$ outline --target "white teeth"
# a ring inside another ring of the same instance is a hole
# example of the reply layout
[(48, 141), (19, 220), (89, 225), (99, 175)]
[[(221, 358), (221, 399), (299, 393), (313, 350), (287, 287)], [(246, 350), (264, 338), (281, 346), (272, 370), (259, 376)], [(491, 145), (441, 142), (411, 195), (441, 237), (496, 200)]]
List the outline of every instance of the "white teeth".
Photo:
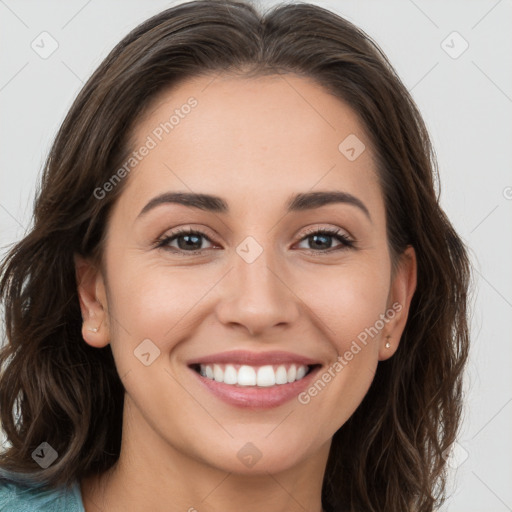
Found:
[(305, 376), (307, 371), (307, 367), (301, 366), (297, 369), (296, 380), (300, 380), (301, 379)]
[(214, 379), (218, 382), (223, 382), (224, 380), (224, 373), (222, 369), (219, 365), (215, 364), (214, 363), (213, 369), (213, 373)]
[(262, 387), (267, 387), (275, 385), (276, 381), (274, 371), (271, 365), (266, 365), (268, 366), (263, 366), (258, 369), (257, 374), (257, 380), (256, 385)]
[(200, 364), (200, 373), (203, 377), (230, 385), (268, 387), (290, 383), (294, 382), (303, 378), (308, 373), (308, 367), (304, 365), (299, 365), (291, 364), (288, 368), (284, 365), (275, 366), (271, 365), (266, 365), (259, 367), (254, 367), (247, 365), (242, 365), (237, 368), (238, 365), (229, 364), (223, 365), (218, 364), (208, 365)]
[(237, 373), (237, 372), (233, 365), (226, 365), (224, 372), (224, 383), (229, 384), (236, 384), (238, 380)]
[(239, 368), (238, 375), (237, 383), (242, 386), (252, 386), (256, 385), (256, 374), (255, 370), (251, 366), (244, 365)]
[(281, 365), (282, 366), (279, 366), (275, 374), (275, 380), (276, 384), (285, 384), (288, 382), (287, 377), (287, 372), (285, 366)]

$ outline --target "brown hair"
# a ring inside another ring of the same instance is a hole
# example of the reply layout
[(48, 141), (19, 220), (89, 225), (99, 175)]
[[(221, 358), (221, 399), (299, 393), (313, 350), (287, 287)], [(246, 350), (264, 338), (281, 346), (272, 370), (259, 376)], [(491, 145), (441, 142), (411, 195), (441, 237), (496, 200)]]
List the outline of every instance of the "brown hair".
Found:
[[(353, 416), (334, 434), (321, 497), (326, 511), (431, 511), (445, 496), (445, 454), (454, 441), (461, 416), (462, 374), (468, 351), (467, 298), (471, 274), (466, 249), (439, 204), (436, 160), (426, 128), (414, 101), (379, 48), (361, 29), (326, 9), (303, 3), (276, 6), (263, 16), (249, 3), (233, 0), (187, 2), (161, 12), (134, 29), (109, 54), (82, 89), (61, 126), (48, 157), (35, 205), (33, 226), (29, 234), (11, 249), (1, 267), (0, 296), (4, 302), (7, 342), (0, 352), (0, 419), (10, 445), (0, 456), (0, 469), (31, 473), (33, 482), (55, 487), (110, 468), (119, 457), (124, 389), (116, 370), (110, 346), (96, 350), (83, 341), (73, 255), (78, 253), (100, 263), (108, 215), (126, 180), (99, 200), (93, 192), (108, 180), (130, 152), (133, 127), (155, 95), (187, 78), (207, 73), (232, 72), (247, 76), (288, 73), (309, 77), (353, 108), (365, 126), (373, 148), (386, 207), (388, 238), (394, 259), (410, 244), (415, 248), (418, 266), (417, 287), (399, 347), (393, 358), (380, 363), (370, 389)], [(31, 458), (34, 448), (46, 441), (58, 452), (59, 458), (48, 469), (40, 469)]]

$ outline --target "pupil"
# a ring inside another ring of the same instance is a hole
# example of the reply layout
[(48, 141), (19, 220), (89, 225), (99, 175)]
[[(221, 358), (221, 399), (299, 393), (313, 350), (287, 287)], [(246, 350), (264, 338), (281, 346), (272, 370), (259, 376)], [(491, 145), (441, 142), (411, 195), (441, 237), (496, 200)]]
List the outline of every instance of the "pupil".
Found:
[(331, 237), (330, 235), (314, 235), (310, 238), (313, 238), (314, 242), (317, 247), (322, 246), (322, 242), (318, 243), (318, 239), (323, 239), (325, 242), (326, 240), (325, 245), (327, 245), (327, 248), (331, 248), (328, 246), (330, 246), (329, 242)]
[[(195, 249), (200, 249), (201, 244), (200, 237), (196, 235), (182, 235), (178, 240), (178, 246), (182, 249), (192, 248)], [(181, 243), (182, 239), (186, 239), (186, 243)], [(194, 244), (198, 244), (199, 246), (200, 247), (195, 247)], [(190, 240), (193, 239), (193, 241)]]

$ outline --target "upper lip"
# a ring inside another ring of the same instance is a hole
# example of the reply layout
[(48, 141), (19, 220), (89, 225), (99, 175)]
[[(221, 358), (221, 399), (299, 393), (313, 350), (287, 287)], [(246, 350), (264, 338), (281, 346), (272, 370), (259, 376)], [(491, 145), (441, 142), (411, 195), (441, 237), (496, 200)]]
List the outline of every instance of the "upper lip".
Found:
[(235, 350), (199, 357), (188, 361), (186, 365), (203, 364), (212, 364), (216, 363), (225, 364), (243, 364), (255, 366), (278, 364), (286, 363), (291, 364), (312, 365), (321, 364), (319, 361), (300, 355), (282, 351), (252, 352), (241, 350)]

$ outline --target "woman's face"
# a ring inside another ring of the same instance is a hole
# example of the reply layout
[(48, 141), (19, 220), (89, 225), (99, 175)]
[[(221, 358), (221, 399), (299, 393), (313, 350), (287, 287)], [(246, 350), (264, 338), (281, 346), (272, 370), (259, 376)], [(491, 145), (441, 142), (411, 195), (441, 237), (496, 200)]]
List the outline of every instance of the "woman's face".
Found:
[[(332, 436), (354, 412), (370, 387), (378, 362), (391, 356), (397, 347), (415, 285), (415, 254), (410, 250), (393, 276), (386, 235), (385, 209), (369, 142), (354, 111), (311, 81), (292, 75), (248, 79), (223, 76), (195, 78), (160, 96), (135, 129), (134, 159), (124, 189), (110, 216), (104, 253), (104, 270), (85, 280), (86, 262), (77, 258), (77, 268), (84, 281), (79, 289), (85, 323), (83, 337), (96, 348), (110, 343), (126, 392), (125, 428), (144, 439), (145, 447), (164, 446), (228, 472), (249, 473), (285, 470), (321, 452), (326, 455)], [(96, 334), (86, 328), (101, 325)]]

